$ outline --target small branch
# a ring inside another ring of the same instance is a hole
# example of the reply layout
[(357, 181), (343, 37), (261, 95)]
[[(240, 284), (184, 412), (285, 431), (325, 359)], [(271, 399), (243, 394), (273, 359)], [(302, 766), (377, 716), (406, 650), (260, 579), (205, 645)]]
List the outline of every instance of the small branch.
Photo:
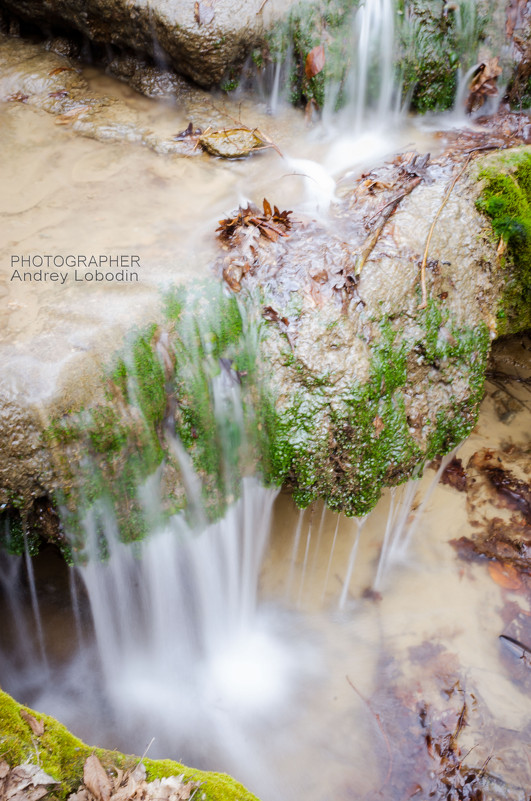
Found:
[(370, 222), (380, 215), (383, 215), (377, 227), (365, 241), (355, 263), (354, 272), (355, 275), (360, 275), (364, 265), (372, 252), (381, 234), (386, 223), (396, 210), (401, 201), (421, 182), (422, 178), (417, 176), (409, 183), (401, 194), (389, 202), (372, 217), (369, 221)]
[(269, 0), (263, 0), (263, 1), (260, 7), (256, 13), (257, 15), (261, 13), (264, 7), (268, 1)]
[(380, 792), (388, 783), (391, 776), (393, 765), (393, 757), (388, 737), (382, 725), (379, 714), (375, 713), (369, 700), (365, 698), (352, 682), (347, 674), (346, 680), (362, 701), (364, 702), (375, 719), (385, 743), (388, 755), (388, 767), (385, 779), (379, 791)]
[(427, 307), (426, 269), (430, 244), (436, 224), (458, 180), (468, 166), (473, 150), (468, 155), (463, 166), (459, 172), (455, 175), (446, 191), (444, 198), (431, 224), (425, 246), (424, 254), (421, 265), (421, 280), (422, 298), (421, 303), (418, 307), (418, 311)]

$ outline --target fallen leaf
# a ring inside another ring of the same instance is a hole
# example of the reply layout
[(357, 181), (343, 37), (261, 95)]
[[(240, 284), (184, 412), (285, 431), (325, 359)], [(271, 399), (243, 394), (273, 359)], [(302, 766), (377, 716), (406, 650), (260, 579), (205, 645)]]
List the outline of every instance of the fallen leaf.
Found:
[(505, 589), (516, 590), (522, 588), (522, 582), (516, 568), (508, 564), (505, 565), (498, 562), (489, 562), (488, 567), (489, 575), (497, 584)]
[(194, 4), (194, 18), (198, 25), (206, 25), (210, 23), (214, 18), (215, 14), (213, 9), (207, 3), (196, 1)]
[(312, 78), (316, 75), (321, 72), (325, 64), (325, 51), (323, 45), (317, 45), (307, 55), (305, 63), (305, 74), (308, 79)]
[(12, 768), (3, 781), (1, 797), (3, 801), (39, 801), (50, 793), (50, 787), (59, 783), (55, 779), (47, 774), (40, 767), (27, 763), (25, 763), (16, 767)]
[(55, 124), (60, 125), (69, 124), (67, 123), (73, 122), (75, 118), (84, 112), (89, 110), (89, 106), (85, 105), (75, 107), (58, 116), (55, 121)]
[(234, 292), (238, 292), (241, 290), (241, 286), (240, 282), (243, 275), (243, 268), (239, 265), (232, 263), (223, 269), (223, 278), (228, 285)]
[(481, 63), (478, 68), (469, 85), (469, 94), (466, 105), (467, 111), (470, 112), (482, 106), (487, 96), (494, 96), (498, 95), (497, 79), (502, 72), (502, 70), (498, 63), (498, 56)]
[(44, 725), (43, 721), (37, 721), (36, 718), (31, 715), (26, 711), (24, 709), (20, 709), (20, 716), (27, 722), (31, 729), (34, 734), (39, 737), (43, 735), (44, 731)]
[(0, 779), (1, 779), (5, 778), (8, 774), (10, 770), (8, 763), (4, 761), (0, 761)]
[(85, 760), (83, 774), (83, 779), (86, 786), (98, 801), (110, 801), (112, 790), (112, 785), (109, 777), (100, 761), (96, 755), (94, 753)]
[(246, 208), (240, 207), (234, 216), (219, 221), (219, 226), (216, 230), (221, 241), (230, 244), (234, 244), (232, 241), (237, 233), (241, 232), (245, 228), (251, 226), (257, 229), (261, 235), (272, 241), (277, 241), (278, 237), (287, 237), (292, 225), (290, 210), (280, 211), (275, 205), (271, 211), (271, 204), (264, 198), (264, 214), (261, 214), (258, 208), (249, 204)]
[(54, 76), (63, 72), (68, 71), (75, 71), (73, 68), (69, 67), (64, 67), (63, 66), (55, 68), (49, 72), (49, 76)]
[(274, 322), (280, 322), (287, 326), (289, 325), (289, 320), (285, 317), (281, 317), (277, 311), (271, 306), (267, 306), (263, 308), (262, 315), (265, 319)]
[(25, 102), (27, 101), (29, 96), (21, 92), (17, 92), (10, 95), (6, 98), (6, 101), (11, 102)]
[(372, 421), (376, 436), (377, 437), (379, 437), (385, 426), (383, 419), (378, 414)]

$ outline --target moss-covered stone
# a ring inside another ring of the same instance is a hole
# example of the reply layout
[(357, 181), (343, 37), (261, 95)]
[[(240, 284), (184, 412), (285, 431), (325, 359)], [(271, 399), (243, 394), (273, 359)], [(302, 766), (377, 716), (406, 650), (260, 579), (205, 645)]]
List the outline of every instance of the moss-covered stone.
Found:
[[(82, 783), (84, 762), (93, 752), (97, 755), (106, 770), (111, 771), (118, 769), (126, 770), (135, 766), (139, 761), (138, 757), (104, 749), (90, 747), (70, 733), (65, 727), (50, 716), (43, 715), (19, 704), (0, 689), (0, 757), (13, 767), (26, 762), (35, 763), (59, 783), (59, 787), (54, 789), (48, 797), (52, 800), (62, 801)], [(192, 769), (170, 760), (158, 760), (142, 759), (146, 768), (148, 781), (172, 775), (184, 775), (184, 781), (200, 782), (200, 796), (207, 801), (257, 801), (256, 797), (249, 792), (239, 783), (225, 774), (211, 773)], [(44, 724), (44, 733), (39, 737), (35, 736), (27, 722), (21, 716), (21, 711), (25, 711)]]
[(490, 219), (494, 234), (501, 244), (498, 248), (500, 265), (504, 273), (504, 285), (498, 312), (498, 331), (500, 335), (520, 332), (531, 327), (531, 148), (525, 147), (484, 159), (476, 175), (481, 182), (481, 193), (477, 201), (477, 207)]
[[(452, 4), (444, 11), (441, 4), (432, 0), (402, 0), (398, 5), (396, 18), (397, 48), (394, 54), (396, 79), (401, 81), (403, 99), (411, 103), (413, 109), (419, 112), (450, 109), (456, 97), (458, 70), (465, 71), (475, 63), (486, 19), (480, 16), (475, 3), (463, 2)], [(285, 65), (290, 64), (286, 79), (289, 85), (291, 101), (297, 104), (313, 101), (322, 109), (327, 92), (332, 91), (338, 108), (345, 102), (344, 87), (353, 60), (352, 35), (354, 14), (359, 5), (358, 0), (348, 0), (342, 3), (335, 0), (305, 0), (292, 8), (287, 16), (276, 25), (266, 38), (266, 50), (255, 50), (254, 61), (261, 70), (269, 60)], [(324, 45), (326, 57), (324, 70), (308, 80), (304, 69), (307, 55), (317, 45)]]
[[(352, 12), (359, 5), (358, 0), (347, 0), (343, 3), (336, 0), (304, 0), (291, 8), (287, 16), (279, 22), (266, 37), (267, 59), (277, 63), (284, 63), (289, 70), (288, 81), (291, 101), (296, 104), (314, 101), (321, 109), (324, 104), (327, 84), (333, 84), (340, 89), (338, 101), (340, 104), (342, 88), (351, 59), (352, 21)], [(306, 57), (316, 45), (324, 45), (326, 58), (323, 70), (310, 79), (305, 74)], [(256, 51), (254, 60), (257, 65), (264, 66), (263, 51)]]
[[(379, 340), (372, 345), (369, 376), (366, 382), (354, 381), (349, 388), (341, 390), (335, 385), (333, 376), (323, 376), (320, 388), (316, 388), (315, 381), (292, 354), (285, 363), (296, 377), (298, 388), (288, 402), (274, 411), (271, 467), (275, 481), (291, 485), (296, 503), (304, 507), (317, 498), (323, 498), (329, 507), (349, 515), (367, 514), (377, 503), (383, 487), (401, 483), (420, 470), (427, 460), (448, 452), (468, 435), (476, 422), (482, 391), (490, 338), (486, 324), (471, 328), (460, 328), (453, 323), (449, 312), (431, 299), (427, 309), (421, 313), (421, 332), (416, 340), (406, 339), (396, 325), (384, 317), (381, 323)], [(445, 411), (435, 412), (425, 420), (421, 440), (410, 424), (407, 399), (415, 390), (415, 374), (407, 368), (411, 356), (437, 372), (437, 379), (451, 383), (456, 374), (469, 385), (467, 402), (451, 402)]]
[(399, 67), (405, 97), (411, 97), (412, 108), (421, 113), (428, 111), (449, 109), (453, 106), (456, 94), (458, 70), (464, 72), (476, 62), (479, 43), (487, 20), (480, 17), (475, 3), (463, 2), (447, 5), (446, 12), (441, 4), (426, 0), (405, 0), (399, 4), (398, 29), (400, 46)]

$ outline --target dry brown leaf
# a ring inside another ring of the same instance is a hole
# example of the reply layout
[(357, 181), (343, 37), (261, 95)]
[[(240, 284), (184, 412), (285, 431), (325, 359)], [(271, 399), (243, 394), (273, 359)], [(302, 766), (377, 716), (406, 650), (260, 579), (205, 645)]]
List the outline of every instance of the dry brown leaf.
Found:
[(321, 72), (325, 64), (325, 51), (323, 45), (317, 45), (307, 55), (305, 63), (305, 74), (308, 79), (312, 78), (316, 75)]
[(489, 562), (488, 567), (489, 575), (497, 584), (505, 589), (514, 590), (519, 590), (522, 586), (522, 581), (516, 568), (509, 564), (504, 565), (497, 562)]
[(383, 419), (378, 414), (373, 420), (373, 426), (375, 431), (376, 437), (379, 437), (385, 427), (385, 425)]
[(223, 269), (223, 277), (225, 281), (234, 292), (238, 292), (241, 290), (241, 286), (240, 282), (243, 274), (243, 269), (240, 265), (234, 264), (230, 264)]
[(497, 79), (502, 72), (502, 70), (498, 63), (498, 57), (494, 57), (480, 64), (469, 86), (469, 95), (467, 101), (467, 111), (469, 112), (480, 107), (484, 103), (486, 96), (494, 96), (498, 94)]
[(112, 786), (110, 778), (106, 772), (97, 756), (93, 754), (86, 759), (84, 764), (83, 775), (83, 779), (86, 786), (98, 801), (110, 801), (112, 790)]
[(37, 721), (36, 718), (31, 715), (26, 711), (24, 709), (20, 709), (20, 716), (27, 722), (31, 729), (34, 734), (39, 737), (43, 735), (44, 731), (44, 725), (43, 721)]
[(2, 793), (0, 797), (3, 801), (38, 801), (48, 795), (51, 785), (57, 784), (54, 778), (46, 774), (42, 769), (35, 765), (25, 763), (11, 769), (9, 773), (3, 778)]
[(54, 76), (63, 72), (68, 71), (76, 71), (72, 68), (70, 67), (66, 67), (60, 66), (62, 67), (57, 67), (52, 70), (49, 72), (49, 76)]

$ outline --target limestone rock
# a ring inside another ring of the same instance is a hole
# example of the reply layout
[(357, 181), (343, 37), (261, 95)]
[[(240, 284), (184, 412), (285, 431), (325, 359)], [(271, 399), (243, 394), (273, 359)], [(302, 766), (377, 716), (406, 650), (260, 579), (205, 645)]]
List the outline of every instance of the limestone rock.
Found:
[(132, 5), (125, 0), (49, 0), (42, 2), (35, 0), (1, 0), (0, 6), (25, 20), (45, 26), (54, 25), (76, 29), (95, 42), (121, 46), (150, 55), (158, 62), (164, 62), (200, 85), (208, 87), (221, 81), (229, 67), (240, 64), (263, 35), (265, 23), (271, 13), (272, 0), (261, 11), (262, 0), (149, 0), (138, 0)]

